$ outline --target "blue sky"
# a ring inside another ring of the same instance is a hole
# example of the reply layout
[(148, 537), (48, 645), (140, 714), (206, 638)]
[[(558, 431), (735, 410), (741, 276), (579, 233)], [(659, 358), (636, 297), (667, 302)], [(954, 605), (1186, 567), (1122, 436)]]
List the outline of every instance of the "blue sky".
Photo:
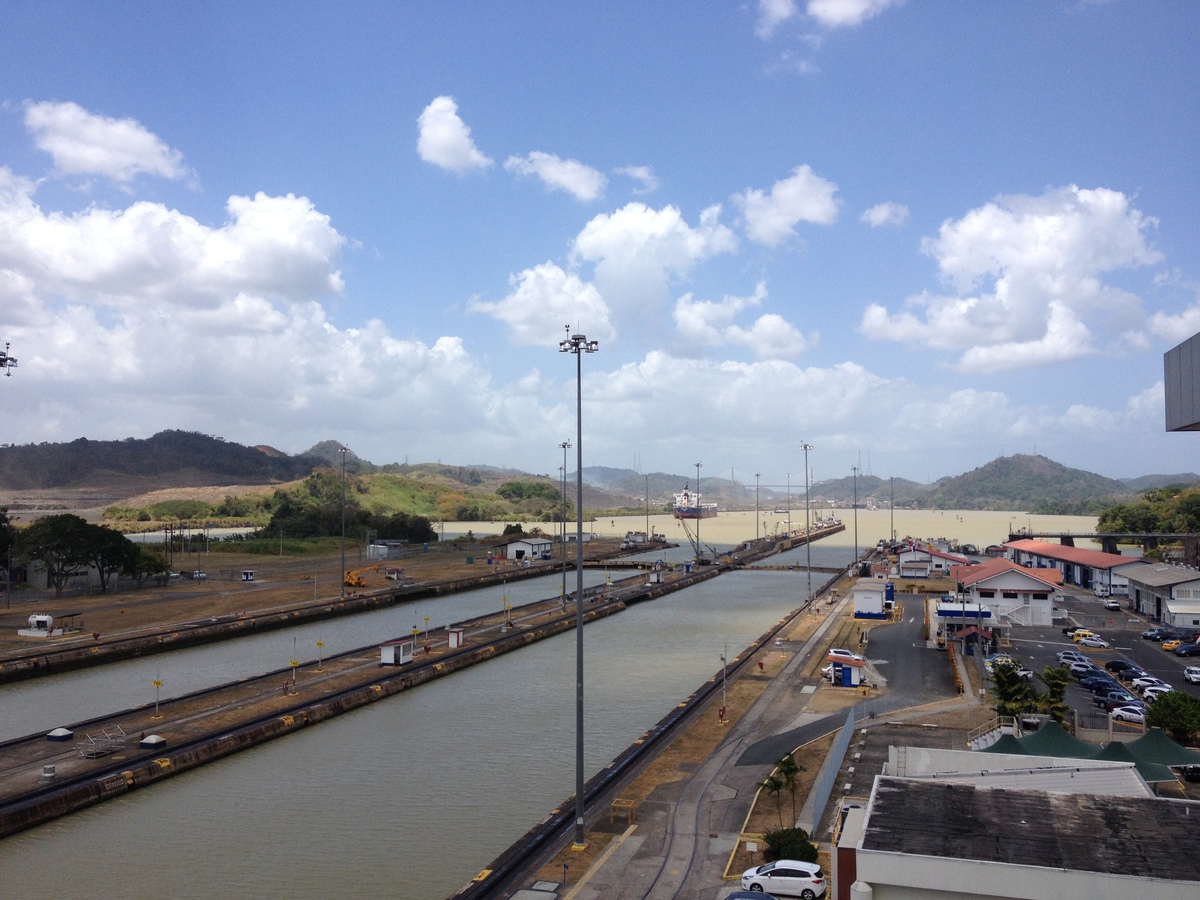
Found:
[(562, 440), (575, 438), (575, 359), (557, 350), (567, 324), (601, 345), (584, 360), (584, 464), (726, 475), (778, 483), (804, 473), (803, 440), (815, 480), (849, 475), (850, 467), (924, 481), (968, 471), (1002, 454), (1035, 453), (1113, 477), (1197, 470), (1195, 436), (1164, 433), (1162, 352), (1199, 330), (1200, 5), (1126, 0), (980, 3), (870, 0), (770, 0), (744, 3), (6, 3), (0, 6), (0, 336), (20, 365), (0, 386), (1, 440), (12, 443), (141, 437), (175, 427), (295, 452), (333, 438), (371, 461), (490, 463), (555, 474)]

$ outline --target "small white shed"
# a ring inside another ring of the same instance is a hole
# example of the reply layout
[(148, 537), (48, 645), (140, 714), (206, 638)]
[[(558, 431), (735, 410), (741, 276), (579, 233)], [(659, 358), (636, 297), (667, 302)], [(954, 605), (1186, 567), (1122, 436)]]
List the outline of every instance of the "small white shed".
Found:
[(413, 639), (405, 638), (387, 642), (380, 645), (381, 653), (381, 665), (390, 666), (407, 664), (412, 662), (413, 656)]

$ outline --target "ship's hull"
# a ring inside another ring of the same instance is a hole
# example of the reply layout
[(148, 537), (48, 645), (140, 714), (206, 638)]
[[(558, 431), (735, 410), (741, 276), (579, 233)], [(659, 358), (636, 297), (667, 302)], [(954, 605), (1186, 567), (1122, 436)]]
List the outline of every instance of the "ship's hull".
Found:
[(673, 512), (674, 517), (678, 519), (701, 519), (715, 517), (718, 509), (714, 506), (706, 506), (704, 507), (697, 507), (675, 508)]

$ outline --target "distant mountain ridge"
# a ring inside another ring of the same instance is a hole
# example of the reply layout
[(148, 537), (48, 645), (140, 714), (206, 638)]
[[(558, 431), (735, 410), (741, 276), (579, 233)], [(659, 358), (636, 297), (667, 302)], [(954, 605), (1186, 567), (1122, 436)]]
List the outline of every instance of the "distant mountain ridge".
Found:
[[(95, 441), (82, 438), (69, 443), (0, 446), (0, 490), (28, 490), (112, 485), (135, 486), (140, 490), (284, 482), (307, 477), (315, 468), (341, 468), (341, 442), (324, 440), (298, 456), (290, 456), (266, 444), (249, 447), (194, 432), (167, 430), (146, 439)], [(930, 485), (903, 479), (861, 475), (824, 480), (810, 486), (813, 503), (848, 506), (853, 502), (926, 508), (992, 509), (1093, 514), (1113, 504), (1137, 499), (1142, 492), (1171, 485), (1191, 485), (1200, 481), (1196, 474), (1152, 475), (1117, 480), (1061, 465), (1041, 455), (1016, 455), (999, 458), (962, 475), (945, 477)], [(669, 507), (672, 495), (688, 485), (725, 509), (776, 505), (787, 495), (782, 487), (703, 474), (697, 486), (695, 473), (676, 474), (607, 467), (584, 468), (586, 508), (643, 508), (648, 497), (651, 510)], [(465, 490), (488, 490), (504, 478), (548, 477), (558, 485), (557, 474), (539, 476), (489, 465), (453, 466), (436, 463), (375, 465), (346, 449), (347, 474), (393, 473), (459, 483)], [(803, 482), (791, 484), (793, 498), (803, 498)], [(569, 472), (568, 495), (574, 497), (575, 472)]]
[(293, 480), (304, 477), (326, 462), (318, 457), (277, 455), (203, 434), (168, 429), (146, 439), (129, 438), (118, 441), (94, 441), (84, 438), (67, 443), (47, 443), (0, 447), (0, 488), (15, 490), (85, 487), (116, 479), (129, 484), (169, 486), (203, 486), (216, 484), (261, 483)]

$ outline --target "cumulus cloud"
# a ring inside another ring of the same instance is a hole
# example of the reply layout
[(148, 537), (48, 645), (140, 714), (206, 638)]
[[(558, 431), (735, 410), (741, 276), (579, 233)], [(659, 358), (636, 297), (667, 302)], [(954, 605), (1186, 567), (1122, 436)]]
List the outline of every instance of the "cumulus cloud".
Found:
[(713, 346), (727, 344), (747, 347), (760, 359), (779, 359), (799, 356), (806, 348), (808, 343), (801, 332), (779, 315), (771, 313), (761, 316), (748, 328), (739, 327), (735, 321), (738, 314), (748, 308), (760, 306), (767, 295), (765, 283), (759, 281), (753, 295), (745, 297), (727, 295), (719, 302), (695, 300), (690, 292), (677, 300), (674, 309), (674, 318), (680, 333), (687, 341), (697, 344)]
[(650, 193), (658, 189), (660, 182), (650, 166), (628, 166), (616, 169), (618, 174), (625, 175), (639, 183), (639, 187), (634, 190), (634, 194), (641, 194)]
[(935, 348), (963, 351), (958, 366), (965, 371), (994, 371), (1066, 361), (1095, 352), (1096, 330), (1113, 335), (1115, 340), (1134, 340), (1144, 318), (1140, 297), (1101, 280), (1106, 273), (1156, 263), (1161, 256), (1147, 244), (1146, 234), (1157, 222), (1131, 207), (1124, 193), (1102, 188), (1088, 190), (1069, 185), (1037, 197), (1021, 195), (1001, 197), (941, 226), (938, 235), (924, 240), (922, 250), (937, 261), (941, 277), (957, 291), (956, 295), (921, 294), (907, 299), (905, 309), (894, 314), (874, 303), (865, 311), (860, 328), (870, 338), (920, 343)]
[(26, 102), (24, 124), (39, 149), (51, 155), (58, 172), (73, 175), (98, 175), (126, 184), (141, 173), (171, 179), (180, 179), (192, 175), (184, 164), (182, 153), (172, 148), (134, 119), (116, 119), (93, 114), (74, 102)]
[(517, 343), (553, 347), (563, 339), (563, 325), (570, 324), (573, 332), (582, 332), (594, 339), (608, 339), (614, 335), (608, 308), (596, 287), (565, 271), (550, 261), (510, 276), (511, 293), (496, 303), (474, 301), (469, 307), (472, 311), (484, 313), (506, 324)]
[(205, 226), (188, 216), (157, 203), (137, 202), (124, 209), (113, 210), (94, 207), (72, 214), (44, 213), (33, 200), (34, 184), (0, 166), (0, 265), (28, 284), (30, 292), (44, 297), (89, 298), (115, 308), (137, 308), (152, 300), (171, 306), (214, 307), (239, 293), (262, 294), (294, 303), (342, 290), (343, 282), (335, 264), (345, 240), (325, 216), (304, 197), (232, 196), (227, 203), (228, 221), (219, 228)]
[(480, 151), (473, 142), (469, 128), (458, 115), (457, 103), (453, 97), (444, 95), (435, 98), (422, 112), (418, 118), (419, 135), (416, 149), (421, 159), (434, 165), (460, 174), (490, 167), (494, 162)]
[(548, 188), (565, 191), (581, 201), (593, 201), (603, 194), (607, 180), (601, 172), (574, 159), (563, 159), (553, 154), (538, 151), (534, 151), (523, 157), (510, 156), (504, 163), (504, 168), (508, 171), (539, 178)]
[(661, 304), (665, 301), (671, 280), (685, 276), (701, 261), (718, 254), (732, 252), (738, 246), (735, 234), (719, 222), (720, 206), (714, 206), (702, 211), (697, 227), (689, 226), (676, 206), (667, 206), (657, 210), (635, 201), (614, 212), (597, 215), (587, 223), (574, 240), (571, 253), (573, 261), (592, 262), (595, 267), (594, 281), (608, 304), (615, 307), (634, 308), (643, 303)]
[(865, 210), (859, 220), (874, 228), (886, 225), (900, 225), (908, 220), (910, 212), (907, 206), (893, 202), (887, 201), (875, 205)]
[(759, 0), (756, 22), (756, 35), (765, 40), (771, 36), (776, 28), (784, 22), (796, 16), (798, 11), (795, 0)]
[(832, 28), (855, 26), (879, 14), (897, 2), (897, 0), (808, 0), (806, 12), (825, 27)]
[(838, 205), (835, 197), (837, 185), (816, 175), (808, 165), (801, 165), (787, 178), (776, 182), (768, 193), (758, 189), (751, 189), (734, 196), (734, 201), (742, 210), (746, 234), (753, 241), (770, 246), (776, 246), (795, 234), (794, 227), (802, 221), (818, 224), (831, 224), (836, 220)]

